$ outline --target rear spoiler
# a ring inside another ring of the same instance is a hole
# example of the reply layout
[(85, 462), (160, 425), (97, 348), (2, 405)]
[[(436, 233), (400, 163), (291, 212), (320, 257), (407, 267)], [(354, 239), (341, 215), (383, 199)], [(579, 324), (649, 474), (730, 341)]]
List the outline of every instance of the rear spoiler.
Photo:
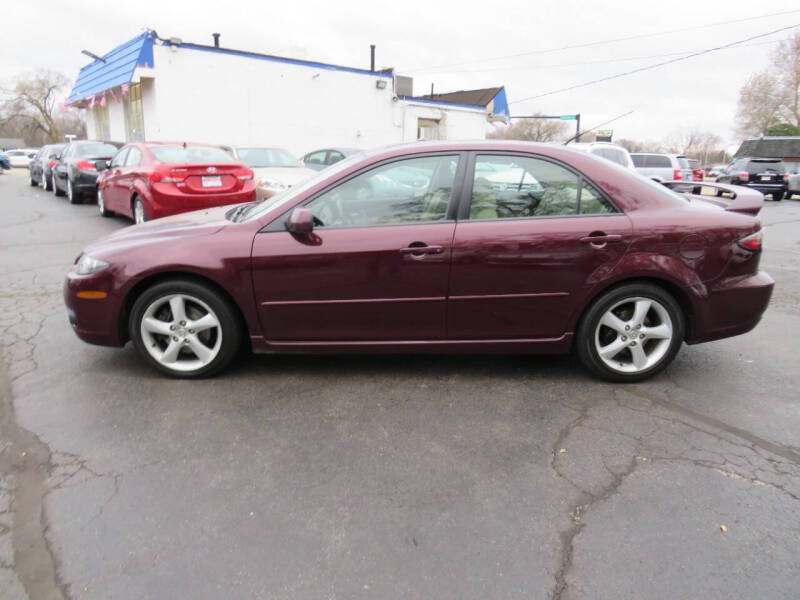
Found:
[(731, 195), (731, 197), (705, 196), (696, 194), (684, 193), (688, 197), (710, 203), (719, 206), (727, 211), (736, 212), (756, 216), (760, 211), (764, 202), (764, 195), (759, 191), (740, 186), (716, 183), (680, 181), (665, 181), (661, 184), (671, 189), (678, 186), (685, 187), (690, 185), (694, 188), (700, 188), (707, 187), (722, 191)]

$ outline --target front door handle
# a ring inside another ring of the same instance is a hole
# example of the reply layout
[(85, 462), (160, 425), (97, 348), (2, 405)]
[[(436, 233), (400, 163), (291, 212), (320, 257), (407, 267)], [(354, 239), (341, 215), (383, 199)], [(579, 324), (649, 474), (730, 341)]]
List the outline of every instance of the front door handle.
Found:
[(410, 246), (399, 249), (399, 252), (402, 254), (419, 255), (430, 254), (440, 254), (444, 252), (445, 248), (441, 246), (415, 245)]
[(581, 243), (599, 244), (614, 243), (622, 241), (622, 235), (616, 234), (609, 234), (599, 233), (597, 234), (591, 235), (580, 238)]

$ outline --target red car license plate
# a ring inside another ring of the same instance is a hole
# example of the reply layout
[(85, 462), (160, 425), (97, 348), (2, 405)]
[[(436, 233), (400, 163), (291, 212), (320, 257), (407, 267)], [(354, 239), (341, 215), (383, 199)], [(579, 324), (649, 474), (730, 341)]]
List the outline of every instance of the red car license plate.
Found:
[(202, 176), (202, 187), (222, 187), (221, 177), (219, 176)]

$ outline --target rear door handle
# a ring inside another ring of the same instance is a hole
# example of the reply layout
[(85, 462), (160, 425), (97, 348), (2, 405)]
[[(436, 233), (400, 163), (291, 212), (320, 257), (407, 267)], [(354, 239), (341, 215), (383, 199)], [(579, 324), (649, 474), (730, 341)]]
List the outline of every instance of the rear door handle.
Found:
[(601, 234), (597, 235), (592, 235), (583, 237), (578, 240), (582, 243), (600, 244), (621, 242), (622, 238), (622, 235), (616, 234)]
[(420, 255), (425, 254), (440, 254), (444, 252), (445, 248), (441, 246), (435, 246), (420, 245), (414, 246), (405, 247), (398, 250), (402, 254)]

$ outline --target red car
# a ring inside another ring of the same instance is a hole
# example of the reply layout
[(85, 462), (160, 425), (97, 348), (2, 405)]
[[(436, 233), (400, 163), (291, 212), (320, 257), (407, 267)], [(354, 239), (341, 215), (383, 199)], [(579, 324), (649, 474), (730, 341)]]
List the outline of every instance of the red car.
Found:
[(687, 198), (602, 158), (560, 146), (500, 141), (492, 142), (410, 144), (346, 158), (310, 180), (259, 203), (200, 211), (121, 230), (85, 248), (67, 277), (64, 291), (69, 318), (79, 338), (94, 344), (122, 346), (130, 339), (145, 361), (167, 374), (182, 377), (207, 376), (229, 365), (243, 345), (257, 352), (381, 352), (566, 353), (573, 350), (594, 374), (613, 381), (639, 381), (660, 371), (673, 359), (683, 342), (694, 344), (745, 333), (757, 325), (769, 301), (774, 281), (759, 269), (762, 234), (758, 214), (764, 200), (760, 194), (743, 189), (734, 200)]
[(215, 146), (195, 144), (142, 142), (129, 144), (120, 149), (110, 162), (98, 161), (95, 166), (102, 172), (97, 179), (97, 199), (101, 215), (106, 216), (116, 213), (132, 218), (137, 224), (148, 220), (195, 210), (252, 201), (256, 198), (252, 170), (243, 163), (237, 161), (221, 149)]

